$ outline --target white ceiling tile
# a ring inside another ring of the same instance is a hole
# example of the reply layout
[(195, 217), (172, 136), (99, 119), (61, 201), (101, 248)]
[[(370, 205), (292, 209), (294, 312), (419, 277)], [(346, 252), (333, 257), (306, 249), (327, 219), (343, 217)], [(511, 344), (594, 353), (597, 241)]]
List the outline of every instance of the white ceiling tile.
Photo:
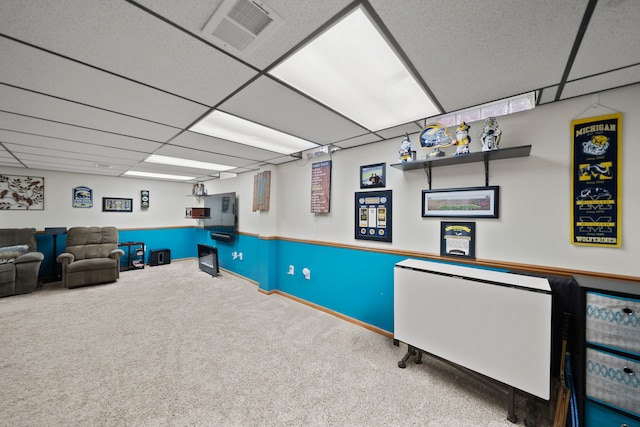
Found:
[(301, 160), (291, 156), (280, 156), (282, 157), (278, 157), (270, 159), (269, 162), (270, 163), (275, 165), (282, 164), (294, 161), (305, 162), (308, 160), (304, 159), (306, 160)]
[(553, 102), (555, 99), (559, 87), (558, 85), (546, 88), (545, 87), (542, 91), (541, 98), (540, 96), (539, 103), (542, 104)]
[(414, 122), (412, 122), (403, 125), (375, 132), (379, 135), (384, 139), (389, 139), (394, 138), (399, 136), (403, 136), (408, 133), (411, 134), (422, 130), (423, 127)]
[(126, 2), (119, 2), (96, 0), (57, 0), (53, 2), (0, 1), (0, 25), (3, 33), (75, 59), (172, 93), (212, 106), (231, 93), (235, 88), (255, 75), (255, 71), (169, 24)]
[(577, 80), (566, 84), (562, 92), (561, 99), (565, 99), (587, 94), (595, 93), (612, 88), (626, 85), (634, 83), (640, 80), (640, 65), (608, 73), (597, 75), (593, 77)]
[(44, 158), (43, 161), (35, 161), (29, 162), (28, 167), (31, 169), (38, 169), (81, 174), (101, 175), (110, 176), (120, 176), (126, 169), (100, 168), (96, 167), (90, 162), (83, 162), (71, 165), (67, 164), (48, 163)]
[(143, 162), (139, 162), (139, 163), (130, 167), (129, 170), (145, 172), (159, 173), (185, 176), (198, 177), (212, 175), (216, 175), (218, 171), (212, 171), (169, 165), (165, 165)]
[(384, 0), (371, 0), (372, 4), (436, 97), (448, 112), (500, 99), (557, 83), (561, 78), (586, 5), (584, 0), (546, 1), (514, 0), (506, 3), (502, 0), (489, 0), (477, 1), (459, 0), (449, 1), (444, 5), (422, 0), (404, 0), (401, 8), (397, 3)]
[[(207, 111), (208, 107), (116, 76), (10, 40), (0, 37), (0, 57), (12, 59), (0, 62), (0, 73), (3, 83), (25, 88), (71, 101), (112, 111), (116, 111), (135, 117), (179, 127), (185, 127)], [(156, 108), (148, 108), (151, 104)]]
[(161, 143), (144, 139), (131, 137), (90, 129), (14, 114), (0, 112), (0, 129), (8, 130), (25, 133), (32, 135), (46, 136), (70, 141), (83, 142), (115, 148), (123, 148), (147, 152), (151, 152), (162, 145)]
[(163, 141), (170, 138), (177, 133), (179, 129), (118, 114), (30, 92), (3, 85), (0, 85), (0, 110), (10, 111), (27, 116), (108, 132), (158, 141)]
[(23, 164), (11, 159), (1, 158), (0, 158), (0, 167), (5, 167), (20, 168), (24, 168)]
[(50, 159), (63, 159), (68, 160), (71, 165), (74, 161), (79, 160), (90, 162), (94, 164), (98, 163), (103, 164), (113, 164), (132, 165), (138, 162), (138, 160), (129, 158), (119, 157), (112, 157), (100, 155), (98, 156), (92, 152), (78, 152), (45, 147), (22, 145), (10, 143), (3, 143), (18, 159), (22, 160), (23, 156), (31, 154), (42, 156), (43, 160)]
[(640, 5), (638, 1), (602, 0), (598, 2), (571, 69), (569, 76), (571, 80), (618, 68), (640, 63), (640, 32), (639, 28), (640, 18)]
[(374, 134), (366, 134), (361, 136), (337, 142), (338, 143), (332, 144), (342, 148), (349, 148), (381, 141), (384, 139)]
[(219, 108), (224, 111), (281, 131), (288, 133), (321, 145), (363, 134), (367, 130), (360, 126), (334, 113), (313, 101), (295, 92), (267, 77), (263, 76), (250, 84), (228, 101), (222, 104)]
[[(76, 169), (79, 167), (83, 167), (93, 171), (95, 168), (102, 169), (95, 165), (97, 164), (94, 156), (75, 156), (75, 158), (66, 157), (46, 156), (39, 154), (23, 154), (20, 154), (21, 161), (31, 168), (40, 167), (49, 164), (61, 167), (72, 167)], [(112, 167), (107, 169), (114, 169), (118, 171), (125, 170), (131, 166), (130, 164), (114, 163), (104, 159), (100, 164), (105, 165), (109, 165)]]
[(233, 156), (241, 158), (247, 158), (253, 160), (267, 160), (274, 157), (280, 156), (280, 154), (274, 152), (253, 147), (209, 136), (194, 132), (186, 131), (170, 141), (170, 146), (183, 147), (209, 152), (217, 154)]
[(107, 158), (131, 159), (133, 161), (147, 157), (148, 153), (134, 150), (134, 147), (130, 150), (102, 146), (59, 139), (4, 130), (0, 130), (0, 140), (5, 143), (28, 147), (43, 148), (55, 150), (61, 153), (80, 153)]
[(213, 152), (208, 152), (169, 145), (165, 145), (165, 146), (156, 151), (155, 154), (173, 157), (178, 157), (191, 160), (195, 160), (231, 166), (244, 166), (253, 161), (240, 157), (226, 155)]
[[(284, 24), (271, 37), (267, 39), (248, 55), (245, 61), (257, 67), (263, 68), (271, 64), (298, 44), (302, 39), (306, 38), (341, 10), (350, 4), (352, 0), (334, 0), (312, 1), (288, 0), (269, 0), (265, 2), (271, 10), (284, 19)], [(222, 1), (218, 0), (213, 1), (199, 0), (191, 1), (188, 8), (174, 0), (138, 0), (141, 4), (192, 32), (199, 35), (202, 29)]]

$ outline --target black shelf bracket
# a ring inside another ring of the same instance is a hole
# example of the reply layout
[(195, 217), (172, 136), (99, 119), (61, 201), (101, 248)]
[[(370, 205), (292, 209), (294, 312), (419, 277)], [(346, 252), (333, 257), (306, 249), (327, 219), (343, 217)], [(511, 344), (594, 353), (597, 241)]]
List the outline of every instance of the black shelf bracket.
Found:
[(484, 159), (485, 178), (485, 186), (488, 187), (489, 185), (489, 160), (488, 156), (485, 156)]
[(428, 163), (424, 164), (424, 170), (427, 176), (428, 185), (428, 189), (431, 190), (432, 188), (432, 170), (431, 163)]

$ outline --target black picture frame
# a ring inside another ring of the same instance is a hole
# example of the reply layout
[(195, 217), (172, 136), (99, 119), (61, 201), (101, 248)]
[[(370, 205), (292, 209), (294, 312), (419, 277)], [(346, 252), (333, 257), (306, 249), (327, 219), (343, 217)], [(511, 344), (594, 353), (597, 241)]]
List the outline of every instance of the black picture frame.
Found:
[(487, 186), (483, 187), (477, 187), (431, 190), (422, 190), (422, 217), (441, 217), (464, 218), (499, 218), (499, 186)]
[(354, 237), (356, 239), (386, 242), (392, 242), (392, 190), (381, 190), (377, 191), (355, 192), (355, 210)]
[(133, 212), (133, 198), (122, 198), (106, 197), (102, 197), (102, 212)]
[(150, 194), (149, 190), (140, 190), (141, 204), (141, 209), (148, 209), (150, 205)]
[(386, 163), (381, 163), (373, 164), (362, 166), (360, 166), (360, 189), (375, 188), (384, 188), (386, 185)]
[(475, 259), (475, 222), (441, 221), (441, 233), (440, 256)]

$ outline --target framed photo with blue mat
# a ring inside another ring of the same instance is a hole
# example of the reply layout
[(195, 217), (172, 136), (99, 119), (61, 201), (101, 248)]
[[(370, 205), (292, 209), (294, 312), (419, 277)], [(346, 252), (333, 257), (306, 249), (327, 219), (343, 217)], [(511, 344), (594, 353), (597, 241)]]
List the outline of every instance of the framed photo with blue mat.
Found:
[(441, 224), (441, 241), (440, 256), (448, 256), (475, 259), (475, 222), (449, 222), (443, 221)]
[(370, 240), (388, 242), (392, 242), (392, 190), (384, 190), (380, 191), (355, 192), (355, 239)]

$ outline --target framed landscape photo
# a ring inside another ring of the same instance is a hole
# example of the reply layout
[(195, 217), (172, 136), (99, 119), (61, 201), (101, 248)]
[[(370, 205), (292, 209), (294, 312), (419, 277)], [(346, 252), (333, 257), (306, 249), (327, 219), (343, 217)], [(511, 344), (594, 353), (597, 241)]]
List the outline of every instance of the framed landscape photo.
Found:
[(373, 164), (360, 167), (360, 189), (371, 188), (384, 188), (386, 185), (386, 163), (379, 163), (377, 164)]
[(123, 198), (103, 197), (102, 211), (105, 212), (132, 212), (133, 204), (133, 198)]
[(499, 218), (499, 186), (487, 186), (485, 187), (462, 188), (452, 189), (428, 190), (422, 190), (422, 217), (447, 217), (470, 218)]

